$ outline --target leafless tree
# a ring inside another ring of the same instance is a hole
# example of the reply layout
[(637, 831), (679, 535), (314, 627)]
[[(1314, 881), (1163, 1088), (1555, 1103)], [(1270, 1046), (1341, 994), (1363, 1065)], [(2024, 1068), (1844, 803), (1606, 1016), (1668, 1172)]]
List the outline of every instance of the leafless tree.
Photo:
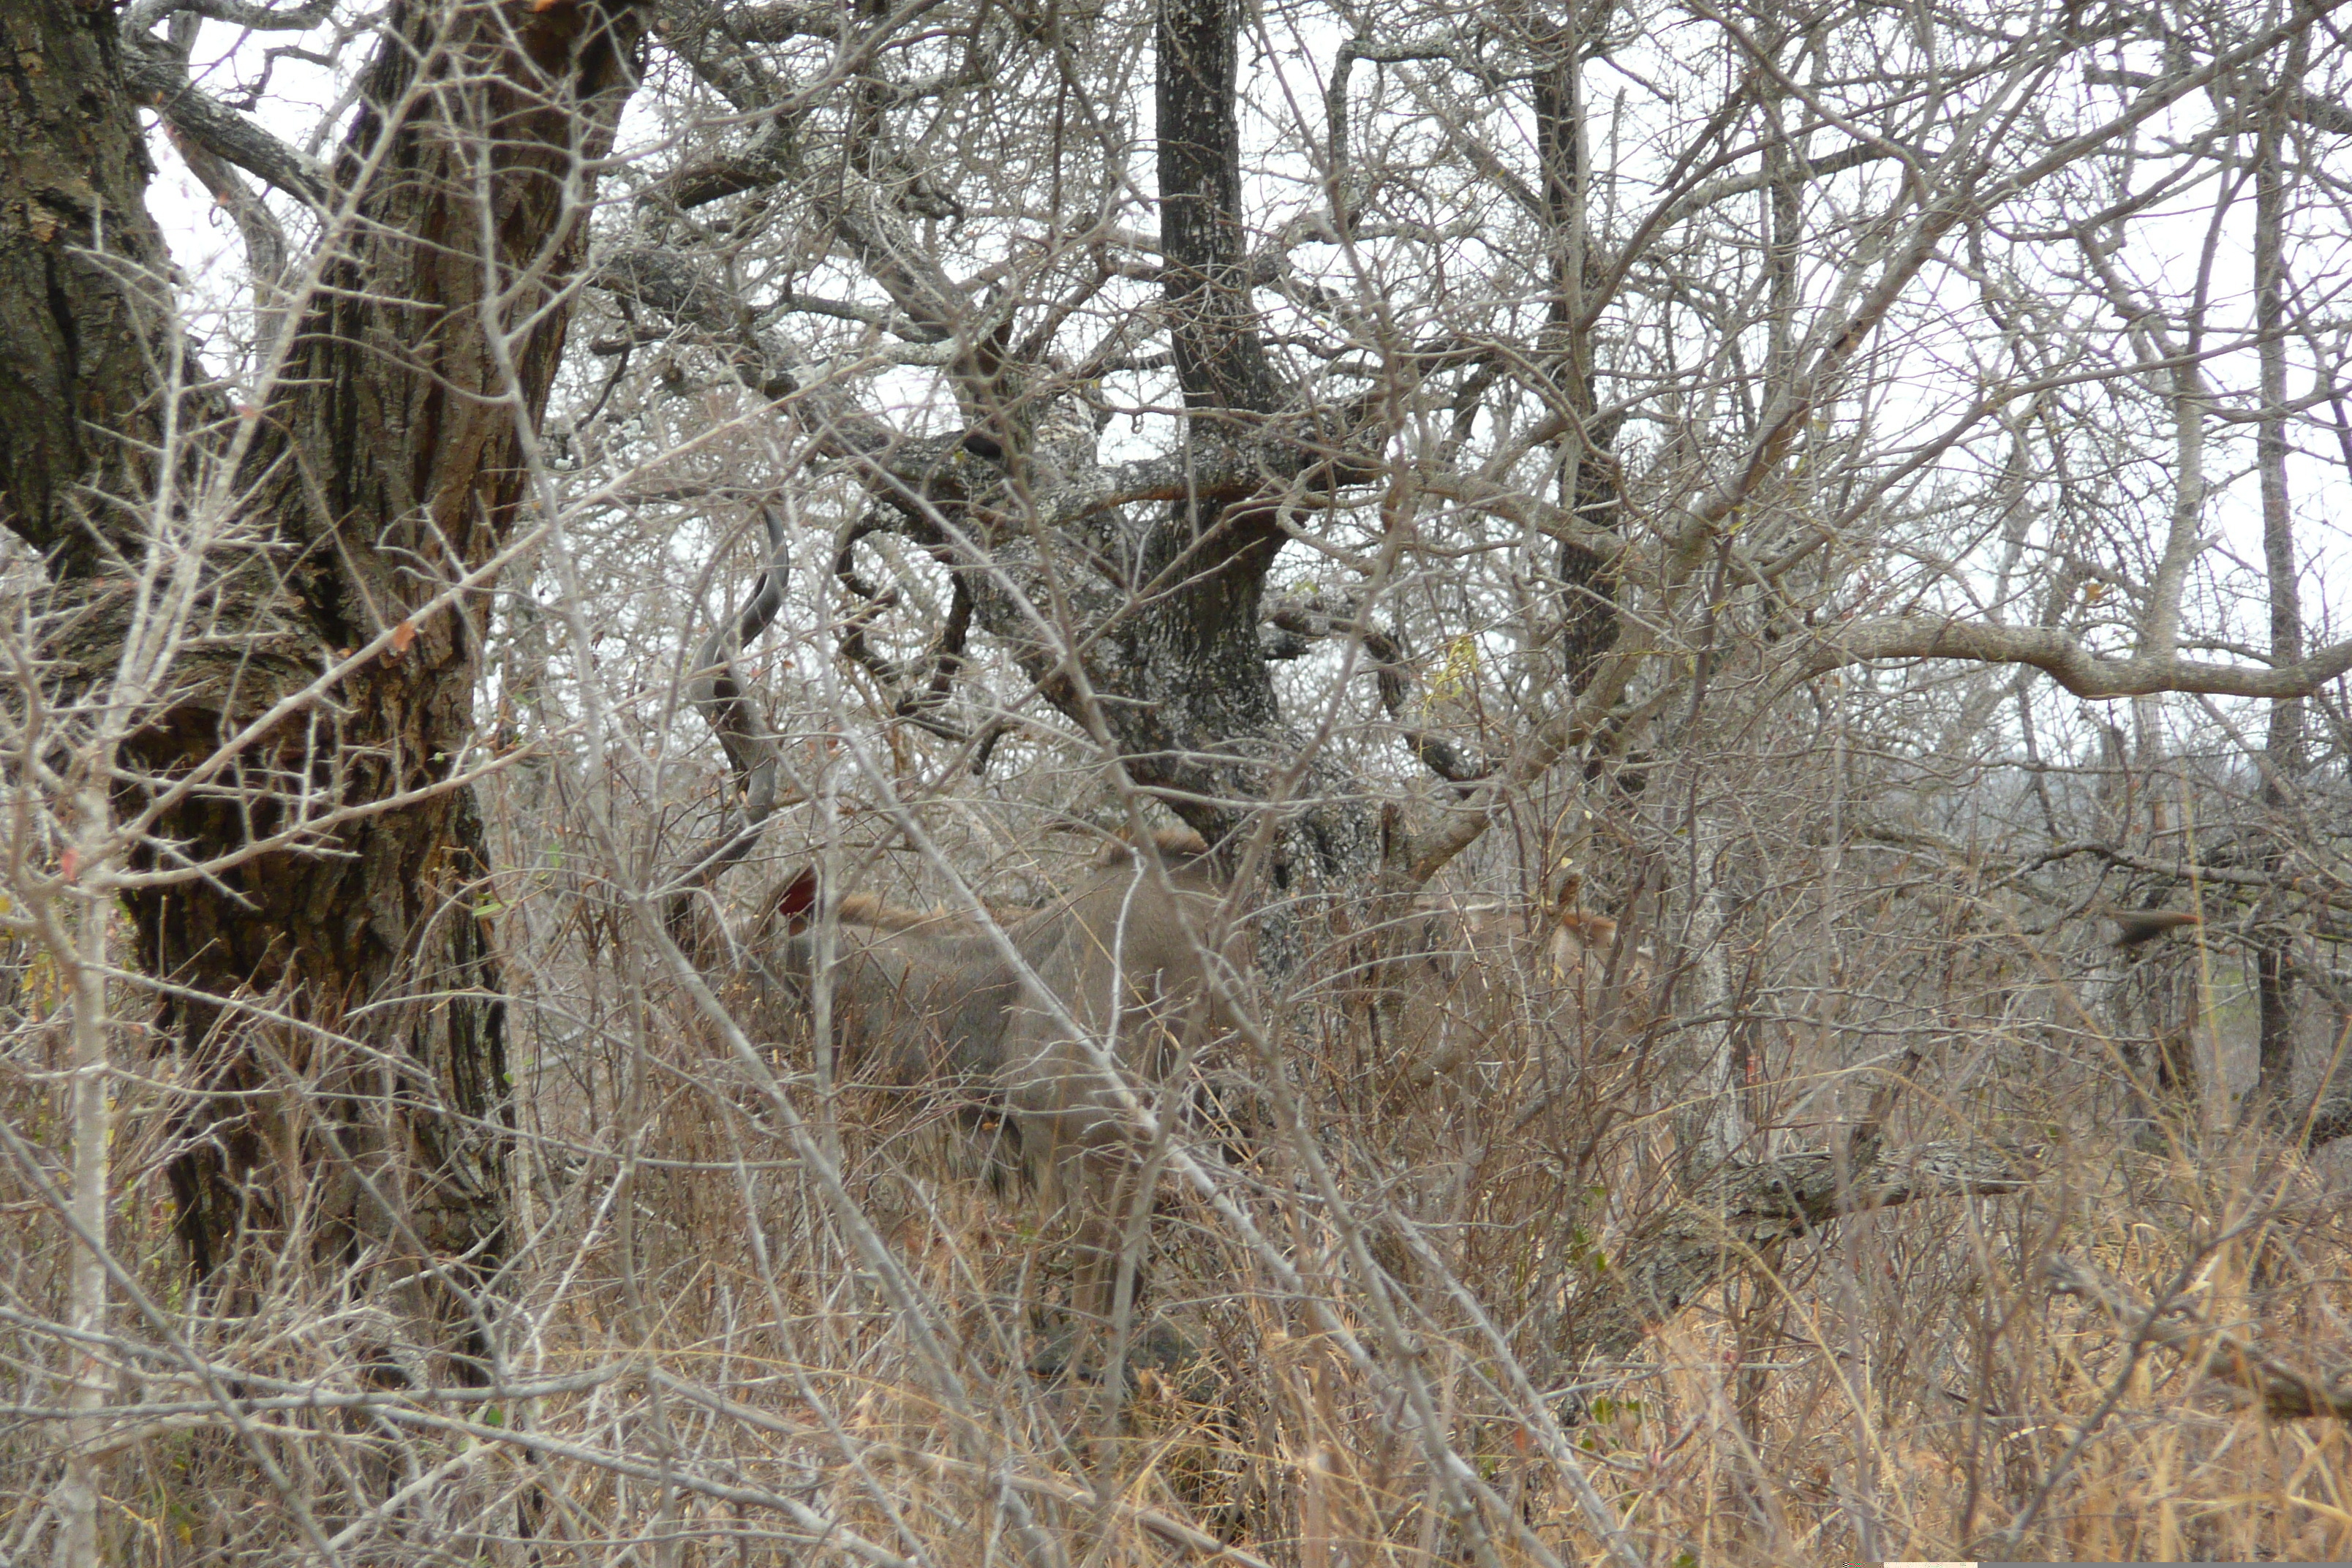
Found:
[[(115, 11), (16, 0), (0, 168), (0, 520), (6, 521), (5, 1222), (27, 1238), (0, 1288), (26, 1444), (0, 1554), (346, 1557), (840, 1553), (889, 1568), (955, 1554), (938, 1520), (988, 1520), (988, 1555), (1664, 1562), (2140, 1548), (2303, 1554), (2299, 1523), (2081, 1536), (2141, 1462), (2297, 1518), (2307, 1468), (2247, 1479), (2203, 1378), (2291, 1419), (2341, 1411), (2325, 1364), (2346, 1347), (2327, 1144), (2352, 1132), (2345, 765), (2352, 742), (2333, 518), (2351, 475), (2345, 38), (2333, 5), (1978, 6), (1003, 0), (400, 0), (389, 8), (141, 0)], [(1221, 1026), (1170, 1054), (1129, 1049), (1123, 915), (1059, 920), (1104, 888), (1089, 847), (1182, 826), (1206, 847), (1164, 907), (1249, 910), (1251, 953), (1152, 952)], [(909, 1037), (980, 1070), (1033, 1133), (1083, 1100), (1119, 1167), (1074, 1270), (965, 1160), (988, 1106), (907, 1093)], [(1078, 1425), (1029, 1342), (1055, 1294), (1143, 1332), (1100, 1268), (1115, 1244), (1182, 1333)], [(173, 272), (183, 172), (236, 239), (242, 274)], [(883, 900), (951, 910), (953, 1022), (908, 989), (941, 967)], [(2131, 1421), (2159, 1361), (2195, 1435), (2174, 1455)], [(788, 937), (761, 922), (804, 868), (826, 892)]]

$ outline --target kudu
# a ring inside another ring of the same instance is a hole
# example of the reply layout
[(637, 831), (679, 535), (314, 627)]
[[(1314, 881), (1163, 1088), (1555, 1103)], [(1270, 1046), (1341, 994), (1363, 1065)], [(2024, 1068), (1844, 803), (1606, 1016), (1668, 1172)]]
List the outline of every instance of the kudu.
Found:
[(1391, 1091), (1412, 1096), (1462, 1072), (1517, 1024), (1530, 1028), (1541, 1043), (1568, 1046), (1589, 1061), (1603, 1053), (1607, 1040), (1636, 1034), (1652, 1000), (1655, 979), (1650, 955), (1622, 940), (1617, 921), (1576, 909), (1577, 885), (1571, 880), (1533, 921), (1502, 902), (1466, 906), (1451, 899), (1426, 900), (1409, 916), (1402, 956), (1390, 966), (1375, 1016), (1381, 1022)]
[[(1220, 1009), (1207, 953), (1227, 963), (1235, 952), (1206, 846), (1193, 834), (1174, 831), (1139, 844), (1109, 842), (1077, 889), (1037, 909), (1001, 914), (903, 909), (860, 892), (837, 900), (829, 969), (835, 1069), (844, 1083), (922, 1091), (958, 1108), (1000, 1116), (1048, 1214), (1075, 1232), (1072, 1303), (1082, 1324), (1107, 1321), (1116, 1301), (1121, 1213), (1150, 1196), (1127, 1190), (1137, 1169), (1134, 1130), (1177, 1057), (1202, 1041)], [(766, 516), (773, 558), (750, 609), (702, 644), (688, 698), (717, 731), (742, 785), (744, 821), (705, 846), (678, 878), (672, 927), (690, 941), (697, 893), (748, 853), (774, 803), (782, 754), (743, 694), (732, 656), (764, 629), (781, 605), (785, 567), (781, 525)], [(819, 973), (818, 880), (806, 868), (772, 891), (757, 926), (730, 961), (761, 1024), (786, 1029), (806, 1021)], [(699, 963), (713, 963), (716, 942), (691, 944)]]

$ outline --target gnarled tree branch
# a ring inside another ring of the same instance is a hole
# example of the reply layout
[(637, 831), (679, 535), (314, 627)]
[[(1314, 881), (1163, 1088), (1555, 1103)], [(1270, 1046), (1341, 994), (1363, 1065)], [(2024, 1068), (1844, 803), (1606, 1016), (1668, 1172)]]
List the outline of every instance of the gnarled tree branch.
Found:
[(2124, 1283), (2101, 1268), (2064, 1254), (2053, 1254), (2043, 1268), (2053, 1290), (2072, 1296), (2103, 1310), (2127, 1334), (2196, 1362), (2197, 1371), (2252, 1395), (2267, 1415), (2278, 1420), (2327, 1417), (2352, 1422), (2352, 1366), (2317, 1373), (2294, 1367), (2242, 1335), (2202, 1321), (2185, 1305), (2176, 1302), (2161, 1307), (2142, 1301)]
[(778, 785), (783, 764), (782, 751), (744, 688), (733, 659), (765, 631), (782, 607), (789, 567), (789, 553), (783, 525), (772, 507), (760, 507), (770, 552), (752, 599), (739, 616), (718, 624), (697, 650), (687, 690), (689, 704), (708, 721), (727, 755), (742, 798), (740, 821), (726, 826), (692, 854), (671, 880), (682, 889), (672, 896), (671, 925), (674, 931), (693, 890), (703, 889), (746, 857), (756, 845), (778, 803)]
[(1803, 667), (1809, 678), (1864, 661), (1885, 658), (1948, 658), (1994, 664), (2022, 664), (2040, 668), (2077, 697), (2101, 699), (2176, 692), (2253, 698), (2290, 698), (2307, 695), (2352, 668), (2352, 641), (2337, 643), (2292, 665), (2267, 668), (2146, 655), (2117, 658), (2095, 655), (2066, 633), (2052, 626), (1997, 626), (1971, 621), (1902, 616), (1858, 622), (1821, 633)]
[(2032, 1177), (2031, 1152), (1974, 1142), (1938, 1142), (1870, 1159), (1866, 1147), (1851, 1172), (1833, 1150), (1809, 1151), (1717, 1173), (1683, 1200), (1636, 1229), (1615, 1248), (1610, 1269), (1570, 1304), (1556, 1345), (1568, 1362), (1619, 1359), (1635, 1349), (1645, 1335), (1769, 1247), (1854, 1215), (1929, 1197), (2007, 1194), (2024, 1188)]
[(326, 184), (310, 160), (269, 132), (259, 122), (229, 109), (193, 85), (185, 63), (163, 41), (133, 31), (123, 37), (123, 75), (135, 98), (157, 110), (175, 131), (216, 156), (311, 205), (323, 205), (327, 195)]

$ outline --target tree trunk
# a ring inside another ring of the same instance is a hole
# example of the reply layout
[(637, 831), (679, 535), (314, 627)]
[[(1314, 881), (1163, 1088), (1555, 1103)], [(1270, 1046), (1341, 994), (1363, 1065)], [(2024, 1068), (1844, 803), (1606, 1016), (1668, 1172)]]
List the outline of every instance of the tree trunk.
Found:
[[(1543, 341), (1555, 398), (1562, 503), (1591, 527), (1612, 531), (1622, 525), (1618, 469), (1612, 450), (1622, 418), (1600, 415), (1585, 282), (1592, 265), (1592, 240), (1587, 214), (1586, 129), (1581, 85), (1582, 38), (1607, 26), (1609, 8), (1603, 5), (1588, 15), (1572, 7), (1549, 41), (1553, 62), (1535, 78), (1533, 102), (1546, 204), (1551, 218), (1549, 238), (1552, 288)], [(1571, 689), (1581, 691), (1601, 657), (1616, 644), (1619, 631), (1614, 573), (1600, 555), (1563, 539), (1558, 559), (1562, 610), (1561, 658)]]
[[(2269, 605), (2270, 654), (2274, 668), (2288, 668), (2302, 658), (2302, 631), (2293, 522), (2287, 481), (2286, 387), (2284, 237), (2286, 195), (2281, 161), (2284, 110), (2274, 97), (2261, 107), (2256, 140), (2254, 262), (2261, 406), (2257, 424), (2257, 458)], [(2290, 1118), (2294, 1063), (2294, 985), (2288, 937), (2278, 917), (2281, 901), (2274, 893), (2269, 901), (2273, 918), (2256, 953), (2259, 1065), (2252, 1108), (2276, 1126)], [(2297, 781), (2303, 771), (2304, 701), (2281, 698), (2272, 702), (2262, 773), (2263, 867), (2275, 880), (2283, 876)], [(2301, 74), (2291, 67), (2282, 91), (2292, 91)]]
[[(116, 20), (110, 7), (82, 7), (60, 0), (25, 0), (9, 7), (9, 49), (0, 52), (6, 135), (0, 142), (0, 323), (7, 351), (0, 368), (0, 521), (47, 556), (55, 575), (68, 581), (94, 575), (108, 547), (137, 549), (136, 506), (152, 488), (139, 453), (157, 446), (162, 426), (153, 351), (165, 343), (170, 310), (167, 249), (142, 205), (150, 165), (134, 105), (122, 86)], [(131, 501), (130, 510), (75, 505), (75, 488), (84, 484)]]
[[(583, 197), (633, 77), (634, 13), (564, 3), (522, 10), (425, 0), (394, 5), (335, 173), (338, 193), (358, 192), (268, 407), (239, 420), (191, 395), (176, 417), (201, 433), (151, 463), (110, 458), (163, 447), (158, 356), (171, 342), (164, 297), (74, 248), (163, 259), (142, 205), (146, 168), (132, 104), (118, 87), (113, 14), (41, 0), (16, 9), (55, 66), (39, 70), (16, 54), (17, 125), (0, 205), (38, 216), (6, 237), (0, 300), (16, 353), (0, 382), (8, 424), (8, 524), (47, 552), (61, 591), (87, 605), (59, 651), (80, 680), (98, 679), (135, 645), (131, 581), (144, 563), (192, 583), (191, 637), (150, 689), (159, 695), (129, 740), (123, 815), (154, 814), (133, 864), (154, 875), (209, 865), (211, 875), (134, 889), (128, 899), (143, 967), (167, 985), (163, 1020), (193, 1090), (170, 1172), (190, 1261), (234, 1300), (246, 1268), (304, 1225), (325, 1259), (425, 1279), (404, 1306), (445, 1331), (474, 1279), (495, 1266), (503, 1245), (508, 1105), (499, 975), (477, 889), (488, 868), (470, 789), (452, 780), (475, 747), (473, 698), (497, 558), (513, 539), (533, 429), (557, 364), (584, 237)], [(110, 521), (114, 560), (76, 528), (77, 500)], [(230, 757), (224, 743), (269, 714)]]
[(1748, 1139), (1741, 1092), (1744, 1087), (1727, 950), (1731, 935), (1731, 900), (1724, 889), (1726, 837), (1721, 821), (1712, 809), (1701, 808), (1687, 826), (1691, 850), (1675, 921), (1683, 975), (1673, 994), (1679, 1014), (1705, 1021), (1685, 1029), (1667, 1055), (1671, 1068), (1665, 1086), (1678, 1184), (1694, 1191), (1741, 1154)]
[(1156, 98), (1164, 295), (1170, 307), (1175, 363), (1188, 409), (1197, 416), (1220, 412), (1262, 416), (1274, 406), (1276, 382), (1265, 359), (1247, 278), (1240, 200), (1236, 0), (1160, 0), (1156, 34)]
[[(1090, 565), (1065, 571), (1009, 529), (967, 571), (982, 626), (1007, 640), (1057, 708), (1100, 731), (1136, 784), (1161, 794), (1180, 815), (1213, 840), (1246, 826), (1253, 807), (1284, 791), (1312, 803), (1285, 817), (1269, 869), (1278, 890), (1297, 895), (1318, 884), (1361, 886), (1381, 864), (1377, 816), (1355, 776), (1337, 761), (1308, 755), (1312, 741), (1286, 720), (1258, 641), (1264, 582), (1285, 539), (1270, 504), (1182, 499), (1154, 515), (1101, 514), (1083, 524), (1092, 561), (1120, 563), (1124, 582), (1109, 586)], [(1163, 279), (1190, 444), (1195, 451), (1232, 443), (1273, 416), (1280, 392), (1264, 351), (1247, 279), (1240, 185), (1235, 45), (1240, 15), (1234, 0), (1162, 0), (1155, 36)], [(1044, 636), (1004, 589), (1016, 584), (1036, 606), (1057, 605), (1065, 624)], [(1276, 920), (1262, 956), (1280, 970), (1293, 955)]]

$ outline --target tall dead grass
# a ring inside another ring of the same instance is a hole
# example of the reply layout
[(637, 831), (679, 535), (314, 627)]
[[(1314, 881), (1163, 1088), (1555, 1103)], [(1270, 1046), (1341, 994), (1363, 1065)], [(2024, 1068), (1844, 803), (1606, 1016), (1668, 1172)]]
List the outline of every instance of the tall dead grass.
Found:
[[(1062, 1250), (986, 1146), (1005, 1131), (910, 1095), (816, 1094), (804, 1040), (763, 1043), (841, 1180), (793, 1155), (768, 1091), (720, 1055), (680, 1000), (542, 964), (517, 1003), (515, 1226), (478, 1297), (497, 1332), (481, 1381), (399, 1338), (377, 1296), (418, 1260), (329, 1253), (298, 1224), (233, 1308), (190, 1288), (170, 1231), (170, 1071), (123, 1036), (112, 1244), (127, 1282), (107, 1342), (107, 1550), (121, 1563), (915, 1564), (1242, 1563), (1304, 1568), (1621, 1562), (1757, 1565), (1960, 1557), (2304, 1561), (2352, 1555), (2352, 1459), (2341, 1421), (2274, 1419), (2245, 1395), (2244, 1346), (2315, 1370), (2351, 1352), (2352, 1254), (2340, 1165), (2177, 1119), (2156, 1145), (2126, 1134), (2125, 1085), (2054, 1005), (2025, 1005), (2034, 955), (2009, 948), (2000, 963), (1889, 965), (1874, 1026), (1926, 1047), (1893, 1115), (1890, 1143), (1970, 1136), (2032, 1148), (2033, 1182), (2017, 1195), (1922, 1198), (1739, 1256), (1622, 1361), (1583, 1353), (1577, 1313), (1622, 1269), (1628, 1238), (1681, 1194), (1670, 1174), (1667, 1016), (1572, 1039), (1530, 1005), (1475, 1059), (1414, 1080), (1369, 1046), (1337, 964), (1282, 1012), (1281, 1061), (1220, 1060), (1228, 1112), (1186, 1122), (1144, 1235), (1151, 1266), (1126, 1393), (1034, 1370), (1066, 1282)], [(31, 1171), (0, 1173), (0, 1561), (41, 1543), (63, 1426), (65, 1240)], [(1822, 1020), (1874, 994), (1852, 976), (1845, 995), (1752, 989), (1751, 1158), (1828, 1145), (1870, 1086)], [(58, 1001), (19, 953), (0, 1110), (58, 1181)], [(2053, 1256), (2097, 1268), (2134, 1301), (2168, 1308), (2168, 1332), (2051, 1288)]]

